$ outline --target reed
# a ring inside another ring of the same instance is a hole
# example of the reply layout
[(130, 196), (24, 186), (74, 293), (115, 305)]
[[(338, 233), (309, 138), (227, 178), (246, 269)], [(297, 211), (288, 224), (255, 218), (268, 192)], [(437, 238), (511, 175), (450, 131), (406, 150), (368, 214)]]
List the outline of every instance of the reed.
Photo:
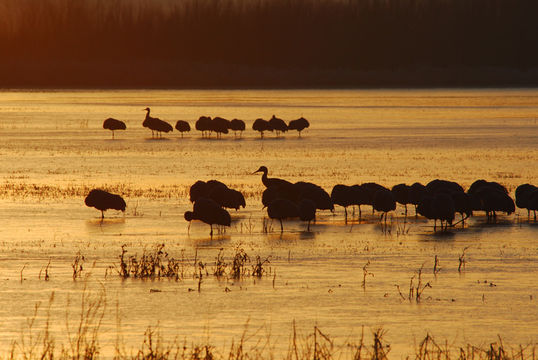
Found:
[(403, 300), (414, 301), (418, 304), (422, 299), (423, 292), (428, 288), (433, 288), (430, 282), (424, 283), (422, 277), (422, 272), (424, 267), (423, 263), (422, 266), (418, 269), (416, 274), (413, 275), (410, 279), (409, 286), (409, 290), (407, 296), (402, 293), (400, 286), (396, 284), (397, 289), (400, 296)]
[[(107, 307), (105, 290), (91, 292), (85, 286), (73, 309), (73, 301), (68, 299), (66, 310), (66, 321), (65, 326), (66, 344), (51, 333), (51, 324), (56, 320), (51, 317), (50, 310), (55, 297), (54, 292), (50, 295), (48, 307), (43, 307), (37, 303), (32, 314), (26, 321), (18, 340), (14, 340), (8, 352), (0, 355), (1, 359), (23, 359), (27, 360), (42, 359), (94, 359), (112, 357), (118, 360), (142, 359), (217, 360), (333, 360), (390, 360), (391, 345), (385, 340), (386, 330), (382, 328), (372, 329), (369, 342), (363, 326), (359, 338), (351, 337), (342, 341), (335, 339), (316, 325), (311, 330), (304, 333), (299, 332), (293, 320), (292, 327), (287, 346), (287, 350), (276, 353), (273, 347), (266, 345), (271, 342), (271, 335), (260, 334), (259, 330), (249, 331), (248, 321), (240, 338), (226, 341), (229, 345), (215, 346), (209, 339), (204, 342), (197, 342), (186, 339), (179, 341), (177, 337), (166, 338), (162, 335), (158, 326), (149, 326), (144, 330), (142, 343), (128, 348), (118, 333), (113, 355), (103, 353), (103, 347), (99, 340), (103, 332), (103, 316)], [(446, 341), (440, 342), (427, 333), (414, 347), (414, 353), (408, 355), (405, 359), (424, 360), (440, 359), (447, 360), (536, 360), (537, 343), (515, 346), (507, 346), (500, 337), (484, 344), (450, 344)], [(118, 332), (121, 326), (118, 318)]]
[(85, 257), (79, 253), (75, 256), (75, 257), (72, 264), (73, 273), (72, 278), (73, 276), (73, 280), (75, 280), (80, 277), (82, 272), (84, 268)]
[[(271, 274), (271, 270), (266, 268), (270, 261), (270, 256), (263, 258), (259, 255), (255, 255), (255, 260), (251, 264), (251, 257), (239, 246), (235, 248), (233, 256), (228, 261), (223, 248), (219, 249), (211, 269), (198, 255), (198, 250), (194, 255), (194, 259), (185, 259), (185, 249), (181, 250), (181, 256), (177, 259), (169, 255), (164, 244), (159, 244), (149, 250), (144, 249), (141, 255), (136, 254), (128, 255), (127, 245), (122, 245), (121, 252), (118, 256), (118, 263), (109, 266), (105, 275), (107, 278), (109, 272), (115, 272), (123, 279), (149, 279), (153, 280), (168, 279), (183, 281), (187, 273), (192, 274), (193, 279), (197, 281), (197, 290), (201, 292), (201, 286), (203, 279), (209, 276), (213, 276), (218, 279), (227, 279), (240, 280), (246, 277), (253, 277), (260, 278)], [(76, 257), (74, 262), (80, 261), (80, 257)]]

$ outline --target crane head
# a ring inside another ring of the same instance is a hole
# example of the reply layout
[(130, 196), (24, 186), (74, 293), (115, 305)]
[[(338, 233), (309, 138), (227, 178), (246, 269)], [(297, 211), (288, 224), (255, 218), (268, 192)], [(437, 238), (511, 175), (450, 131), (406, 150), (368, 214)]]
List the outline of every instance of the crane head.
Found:
[(261, 172), (267, 173), (268, 171), (267, 167), (263, 166), (262, 165), (259, 169), (252, 173), (253, 174), (255, 174)]

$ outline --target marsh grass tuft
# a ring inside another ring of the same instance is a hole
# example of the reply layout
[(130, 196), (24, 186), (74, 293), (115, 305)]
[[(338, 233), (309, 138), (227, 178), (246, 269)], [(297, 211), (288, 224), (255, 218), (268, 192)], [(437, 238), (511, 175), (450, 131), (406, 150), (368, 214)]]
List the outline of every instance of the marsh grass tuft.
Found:
[(80, 277), (83, 270), (83, 267), (85, 260), (84, 256), (80, 254), (80, 251), (75, 257), (72, 264), (73, 273), (72, 278), (73, 276), (73, 280), (75, 280), (79, 277)]
[(406, 296), (401, 292), (401, 288), (398, 284), (394, 285), (396, 286), (400, 296), (404, 300), (413, 301), (414, 299), (417, 304), (421, 301), (423, 292), (427, 288), (432, 288), (431, 284), (432, 283), (428, 282), (424, 284), (422, 278), (422, 272), (425, 264), (422, 264), (421, 268), (418, 269), (417, 273), (410, 278), (409, 289), (408, 295)]
[(230, 274), (232, 278), (237, 280), (241, 279), (246, 272), (245, 267), (247, 262), (250, 262), (250, 258), (242, 248), (236, 248), (236, 251), (233, 259), (231, 271), (231, 274)]
[(43, 273), (43, 280), (48, 281), (50, 280), (49, 269), (51, 261), (52, 260), (49, 260), (46, 266), (40, 270), (38, 277), (41, 280)]
[(434, 261), (433, 274), (436, 276), (441, 270), (439, 259), (437, 255), (435, 255)]
[(122, 251), (119, 257), (119, 267), (115, 265), (110, 266), (124, 279), (128, 278), (153, 279), (168, 278), (178, 280), (182, 279), (184, 273), (183, 268), (183, 260), (177, 260), (171, 257), (164, 250), (165, 244), (157, 244), (152, 251), (143, 251), (142, 255), (138, 258), (137, 254), (126, 257), (127, 250), (125, 245), (122, 245)]
[[(271, 335), (260, 334), (261, 327), (253, 332), (248, 330), (247, 326), (239, 339), (233, 339), (220, 349), (209, 342), (190, 342), (186, 339), (179, 343), (177, 337), (165, 338), (159, 330), (159, 326), (148, 326), (144, 332), (143, 341), (138, 347), (127, 349), (121, 334), (121, 323), (118, 317), (118, 334), (116, 338), (114, 359), (125, 360), (157, 359), (162, 360), (174, 359), (181, 360), (321, 360), (388, 360), (391, 347), (384, 338), (387, 332), (382, 328), (372, 330), (372, 343), (366, 342), (364, 327), (356, 342), (352, 339), (339, 343), (316, 325), (311, 332), (300, 334), (293, 320), (291, 334), (288, 339), (287, 350), (277, 354), (271, 344)], [(66, 328), (65, 332), (67, 343), (63, 343), (53, 336), (50, 330), (51, 325), (57, 322), (51, 316), (51, 309), (54, 301), (55, 293), (51, 293), (48, 306), (44, 309), (38, 301), (35, 306), (32, 315), (26, 319), (18, 340), (12, 342), (8, 355), (0, 354), (1, 358), (30, 360), (39, 359), (96, 359), (106, 356), (99, 341), (101, 335), (108, 332), (102, 330), (102, 324), (107, 305), (105, 291), (89, 292), (85, 286), (78, 301), (73, 303), (68, 297), (66, 309)], [(506, 346), (500, 337), (485, 346), (468, 344), (461, 346), (449, 345), (447, 341), (442, 345), (428, 334), (415, 345), (415, 353), (404, 358), (419, 360), (536, 360), (537, 343), (512, 348)], [(45, 317), (41, 314), (45, 310)]]
[(270, 257), (266, 257), (263, 261), (259, 255), (256, 255), (256, 258), (255, 263), (252, 267), (252, 276), (260, 278), (266, 273), (266, 269), (264, 267), (265, 264), (270, 263), (269, 258)]
[(108, 270), (114, 271), (123, 279), (133, 278), (138, 279), (149, 279), (153, 280), (166, 278), (178, 281), (185, 280), (185, 273), (192, 274), (192, 278), (197, 282), (199, 292), (203, 279), (211, 275), (218, 279), (227, 279), (240, 280), (246, 277), (253, 277), (260, 278), (271, 273), (267, 266), (270, 262), (270, 256), (264, 258), (259, 255), (255, 256), (255, 261), (251, 264), (251, 259), (244, 249), (238, 246), (234, 251), (233, 257), (227, 261), (223, 247), (219, 249), (212, 268), (198, 257), (198, 250), (194, 255), (194, 260), (185, 259), (185, 250), (181, 250), (181, 256), (178, 260), (170, 256), (164, 249), (165, 244), (158, 244), (151, 250), (144, 250), (142, 255), (127, 255), (126, 245), (122, 245), (118, 264), (110, 265), (105, 276), (108, 276)]
[(466, 266), (467, 261), (465, 255), (466, 257), (466, 251), (467, 251), (469, 247), (468, 246), (464, 248), (461, 255), (460, 255), (458, 260), (459, 260), (458, 272), (461, 273), (463, 268), (464, 271)]
[(362, 269), (363, 271), (363, 280), (361, 285), (364, 290), (366, 290), (366, 280), (367, 276), (371, 276), (374, 277), (374, 274), (368, 271), (367, 267), (370, 265), (370, 261), (369, 259), (365, 265), (364, 265)]

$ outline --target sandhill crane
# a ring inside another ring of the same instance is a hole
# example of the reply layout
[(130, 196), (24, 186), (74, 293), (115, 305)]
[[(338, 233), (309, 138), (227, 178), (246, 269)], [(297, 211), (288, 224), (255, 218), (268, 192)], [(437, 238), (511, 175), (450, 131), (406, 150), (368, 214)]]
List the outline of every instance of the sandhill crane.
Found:
[(277, 178), (268, 178), (267, 173), (268, 175), (268, 170), (266, 166), (261, 166), (260, 168), (253, 173), (254, 174), (261, 172), (263, 173), (262, 176), (262, 182), (267, 188), (275, 186), (280, 187), (293, 186), (293, 184), (289, 181)]
[(125, 201), (120, 195), (112, 194), (106, 191), (99, 189), (94, 189), (90, 191), (85, 199), (85, 204), (89, 207), (93, 207), (101, 211), (102, 216), (101, 217), (103, 220), (104, 216), (104, 211), (110, 209), (119, 210), (123, 212), (125, 211), (126, 205)]
[(108, 118), (103, 122), (103, 127), (104, 129), (108, 129), (112, 131), (112, 139), (114, 139), (114, 131), (117, 130), (125, 130), (126, 128), (126, 124), (122, 121), (112, 118)]
[(150, 114), (150, 108), (148, 107), (144, 109), (147, 112), (144, 120), (142, 125), (152, 130), (152, 138), (154, 138), (154, 132), (157, 132), (157, 135), (162, 137), (162, 132), (166, 132), (167, 133), (171, 131), (173, 131), (173, 127), (168, 123), (158, 118), (151, 117)]
[(175, 129), (181, 133), (181, 137), (183, 138), (183, 133), (186, 132), (190, 132), (191, 128), (189, 123), (187, 121), (181, 120), (179, 120), (176, 122)]
[(301, 131), (302, 131), (306, 128), (308, 128), (310, 124), (309, 125), (309, 121), (302, 117), (300, 118), (295, 120), (291, 120), (288, 125), (288, 130), (297, 130), (299, 135), (300, 138), (301, 136)]
[(520, 185), (516, 188), (515, 194), (516, 202), (517, 207), (520, 208), (527, 209), (528, 213), (528, 217), (530, 217), (530, 211), (533, 210), (534, 212), (534, 220), (536, 220), (536, 204), (533, 203), (533, 199), (538, 197), (536, 195), (538, 191), (538, 187), (527, 183)]
[(212, 130), (212, 121), (211, 117), (205, 116), (200, 116), (198, 120), (196, 121), (195, 126), (196, 130), (201, 131), (202, 135), (202, 139), (203, 138), (207, 135), (209, 138), (210, 133)]
[(245, 129), (245, 122), (242, 120), (237, 119), (233, 119), (230, 123), (231, 127), (230, 127), (234, 132), (234, 136), (235, 136), (237, 131), (241, 132), (239, 136), (241, 139), (242, 133)]
[(261, 136), (261, 139), (263, 139), (264, 130), (265, 131), (273, 131), (273, 129), (268, 121), (261, 118), (259, 118), (255, 120), (252, 127), (254, 131), (259, 131)]
[(282, 119), (278, 118), (274, 115), (273, 115), (271, 119), (269, 121), (271, 128), (275, 130), (277, 138), (281, 133), (288, 131), (288, 127), (287, 125)]
[(218, 138), (222, 138), (222, 134), (228, 134), (229, 131), (228, 131), (231, 127), (230, 121), (221, 117), (216, 117), (212, 119), (211, 124), (211, 130), (215, 132), (218, 140)]
[(205, 223), (210, 225), (210, 235), (212, 238), (213, 232), (213, 225), (231, 226), (231, 218), (229, 213), (213, 200), (207, 198), (201, 197), (196, 200), (193, 207), (193, 211), (188, 211), (184, 213), (185, 220), (189, 221), (189, 230), (190, 228), (190, 222), (193, 220), (199, 220)]

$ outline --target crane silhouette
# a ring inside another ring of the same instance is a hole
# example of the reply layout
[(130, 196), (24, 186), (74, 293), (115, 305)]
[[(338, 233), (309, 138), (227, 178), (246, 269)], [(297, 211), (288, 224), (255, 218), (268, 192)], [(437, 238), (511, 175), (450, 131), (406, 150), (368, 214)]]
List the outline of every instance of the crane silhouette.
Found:
[(236, 136), (236, 132), (239, 131), (240, 133), (239, 137), (241, 138), (242, 137), (242, 133), (245, 129), (245, 122), (242, 120), (237, 119), (233, 119), (230, 123), (230, 128), (233, 132), (234, 130), (234, 137)]
[(173, 131), (173, 126), (168, 123), (158, 118), (150, 117), (150, 108), (148, 107), (144, 109), (147, 112), (144, 120), (142, 124), (145, 127), (149, 128), (152, 132), (152, 138), (154, 138), (154, 133), (157, 132), (157, 137), (162, 137), (162, 132), (167, 132)]
[(297, 130), (299, 135), (300, 138), (301, 136), (301, 131), (302, 131), (306, 128), (308, 128), (310, 124), (309, 125), (309, 121), (302, 117), (300, 118), (295, 120), (291, 120), (288, 125), (288, 130)]
[(119, 195), (113, 194), (103, 190), (99, 189), (92, 189), (88, 194), (85, 199), (85, 204), (89, 207), (93, 207), (101, 211), (101, 219), (105, 218), (104, 217), (104, 211), (110, 209), (119, 210), (125, 212), (126, 204), (123, 198)]
[(231, 218), (229, 213), (213, 200), (208, 198), (200, 197), (194, 202), (193, 211), (188, 211), (184, 213), (185, 220), (189, 221), (189, 230), (190, 228), (190, 222), (193, 220), (199, 220), (205, 223), (210, 225), (210, 235), (212, 238), (213, 232), (213, 225), (231, 226)]
[(125, 130), (126, 128), (126, 124), (122, 121), (112, 118), (108, 118), (103, 122), (103, 127), (104, 129), (108, 129), (112, 131), (112, 139), (114, 139), (114, 131), (117, 130)]
[(275, 130), (277, 138), (280, 134), (281, 133), (288, 131), (288, 127), (287, 125), (282, 119), (278, 118), (277, 118), (274, 114), (270, 120), (269, 119), (269, 124), (271, 128)]
[(186, 132), (190, 132), (191, 128), (189, 123), (186, 121), (182, 120), (178, 120), (176, 123), (175, 127), (177, 131), (179, 131), (181, 134), (182, 139), (183, 137), (183, 133)]
[(260, 168), (253, 173), (254, 174), (261, 172), (263, 173), (262, 176), (262, 183), (267, 187), (265, 188), (274, 187), (285, 187), (292, 186), (294, 185), (290, 182), (286, 180), (277, 178), (268, 178), (267, 173), (268, 175), (268, 170), (266, 166), (261, 166)]
[(265, 120), (261, 118), (259, 118), (254, 121), (253, 126), (252, 125), (253, 130), (261, 132), (260, 133), (261, 139), (263, 139), (264, 131), (273, 131), (273, 129), (269, 122), (270, 121)]

